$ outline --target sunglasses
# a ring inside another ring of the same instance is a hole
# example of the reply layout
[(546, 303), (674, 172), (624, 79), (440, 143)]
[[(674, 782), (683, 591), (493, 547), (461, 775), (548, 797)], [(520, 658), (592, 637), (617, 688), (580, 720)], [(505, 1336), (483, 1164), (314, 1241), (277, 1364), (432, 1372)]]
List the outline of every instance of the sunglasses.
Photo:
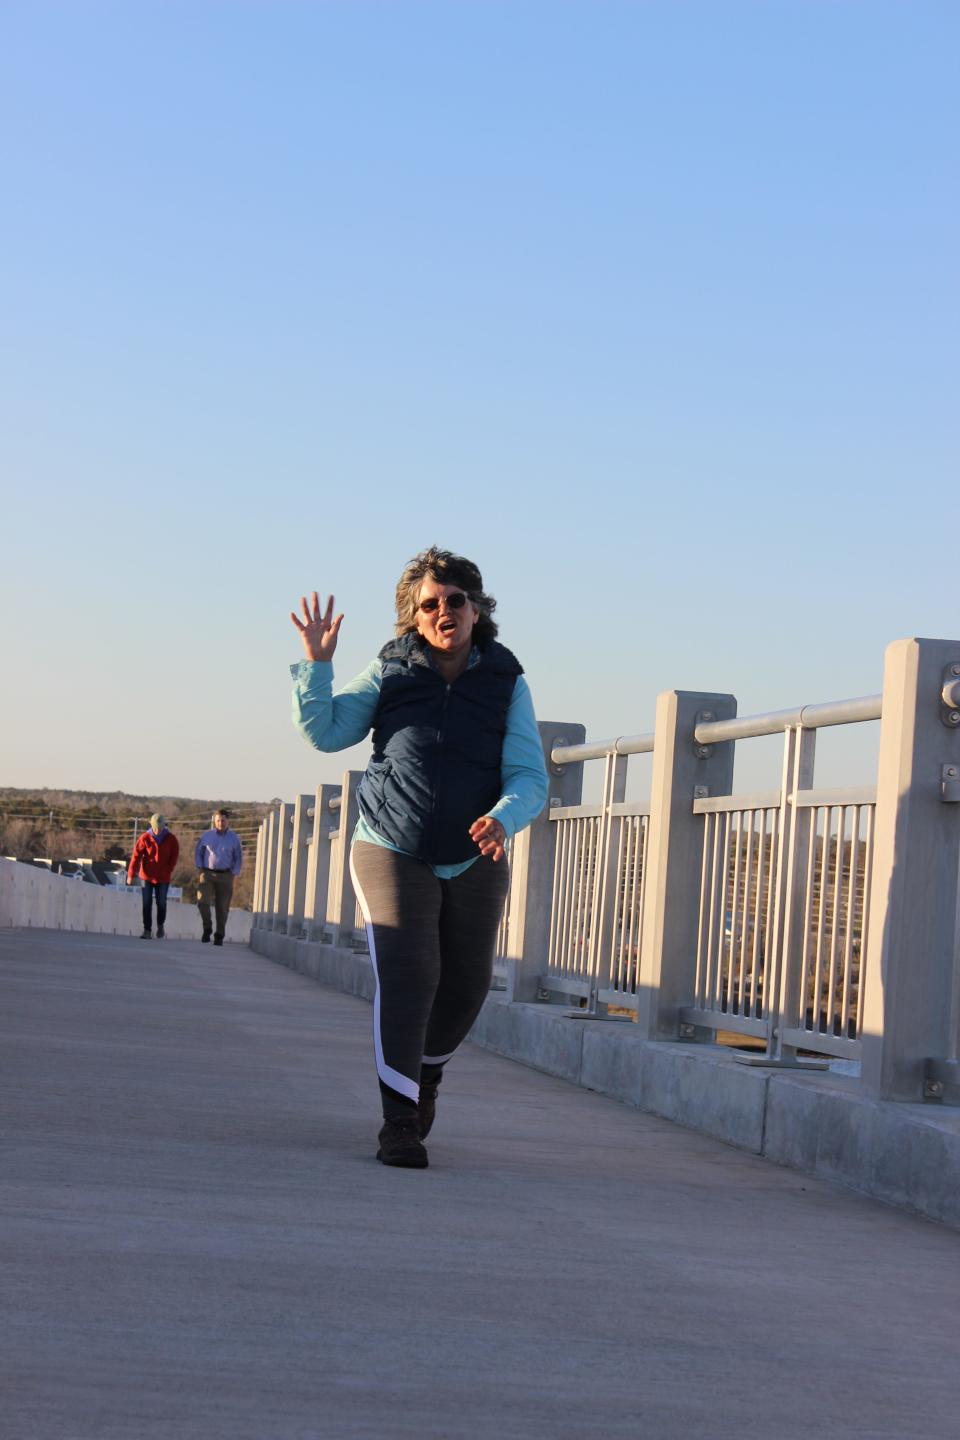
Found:
[[(442, 598), (442, 602), (448, 610), (455, 610), (465, 607), (469, 596), (462, 592), (454, 592)], [(420, 601), (418, 608), (426, 614), (431, 614), (437, 611), (441, 603), (441, 598), (431, 596)]]

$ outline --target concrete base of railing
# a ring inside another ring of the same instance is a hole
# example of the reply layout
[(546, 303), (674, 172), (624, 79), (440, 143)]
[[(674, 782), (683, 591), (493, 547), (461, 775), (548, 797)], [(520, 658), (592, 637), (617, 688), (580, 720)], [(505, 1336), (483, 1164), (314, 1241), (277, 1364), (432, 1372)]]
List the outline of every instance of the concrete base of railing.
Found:
[[(142, 914), (139, 890), (123, 890), (95, 885), (51, 873), (41, 867), (0, 859), (0, 927), (58, 929), (102, 934), (139, 935), (142, 929)], [(169, 902), (164, 930), (169, 939), (197, 939), (200, 933), (200, 920), (196, 906), (180, 902)], [(248, 911), (234, 910), (229, 914), (225, 936), (227, 942), (248, 943), (253, 915)]]
[(738, 1064), (727, 1047), (647, 1041), (638, 1036), (633, 1026), (567, 1018), (557, 1006), (507, 1004), (491, 996), (469, 1037), (477, 1044), (774, 1161), (850, 1187), (878, 1199), (960, 1228), (960, 1109), (875, 1101), (861, 1095), (857, 1079), (830, 1073), (767, 1070)]
[[(825, 1072), (771, 1071), (739, 1064), (724, 1046), (644, 1041), (631, 1023), (603, 1023), (570, 1015), (560, 1007), (542, 1004), (509, 1004), (493, 993), (471, 1032), (470, 1041), (504, 1056), (709, 1135), (773, 1161), (842, 1184), (883, 1201), (960, 1228), (960, 1109), (873, 1101), (860, 1095), (858, 1080)], [(259, 953), (341, 991), (371, 1000), (375, 989), (369, 956), (255, 927), (249, 943)]]
[(368, 954), (290, 936), (280, 931), (254, 927), (251, 932), (250, 941), (251, 948), (274, 961), (344, 993), (352, 994), (372, 1002), (375, 989), (372, 966)]

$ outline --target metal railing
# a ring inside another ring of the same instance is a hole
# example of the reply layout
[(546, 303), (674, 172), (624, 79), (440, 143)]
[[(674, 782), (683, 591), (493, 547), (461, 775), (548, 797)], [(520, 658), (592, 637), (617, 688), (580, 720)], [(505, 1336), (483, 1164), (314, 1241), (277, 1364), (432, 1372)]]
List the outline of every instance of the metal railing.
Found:
[(650, 807), (612, 801), (608, 804), (557, 808), (549, 817), (556, 828), (553, 894), (550, 922), (548, 967), (543, 979), (543, 989), (586, 998), (590, 1010), (605, 1004), (635, 1009), (642, 929), (645, 873), (643, 861)]
[[(772, 797), (732, 797), (694, 801), (694, 812), (705, 816), (698, 932), (696, 985), (693, 1003), (681, 1012), (684, 1022), (762, 1038), (771, 1049), (779, 1031), (783, 1044), (813, 1052), (859, 1059), (859, 998), (864, 976), (875, 807), (874, 793), (853, 790), (828, 792), (803, 791)], [(788, 923), (792, 912), (800, 916), (797, 925)]]
[[(960, 888), (960, 642), (909, 640), (889, 647), (883, 693), (736, 718), (734, 697), (675, 691), (659, 696), (655, 731), (596, 742), (569, 743), (582, 726), (540, 725), (553, 796), (546, 813), (511, 841), (511, 884), (497, 936), (494, 982), (508, 1000), (558, 999), (583, 1016), (632, 1018), (650, 1039), (711, 1038), (749, 1049), (764, 1063), (795, 1064), (802, 1055), (864, 1062), (874, 1093), (916, 1099), (918, 1072), (935, 1088), (952, 1085), (960, 1043), (960, 963), (957, 958), (956, 921)], [(279, 806), (260, 829), (255, 903), (257, 927), (359, 947), (365, 927), (350, 882), (347, 851), (355, 820), (358, 772), (349, 772), (340, 787), (318, 787), (322, 805)], [(882, 719), (877, 787), (817, 788), (814, 763), (817, 732), (826, 727), (874, 722)], [(775, 733), (784, 736), (779, 788), (745, 795), (733, 793), (733, 746)], [(626, 800), (628, 763), (641, 754), (653, 756), (650, 801)], [(583, 765), (603, 760), (600, 802), (581, 803)], [(892, 1038), (888, 1018), (896, 1007), (910, 1011), (910, 1054)]]
[(728, 801), (694, 801), (694, 812), (705, 816), (697, 946), (697, 960), (693, 1003), (684, 1016), (686, 1022), (710, 1023), (715, 1017), (723, 1017), (725, 1028), (745, 1034), (766, 1037), (771, 990), (771, 960), (773, 956), (781, 811), (780, 796), (745, 798), (731, 805)]
[[(690, 1002), (679, 1011), (684, 1024), (762, 1041), (768, 1053), (810, 1052), (859, 1059), (859, 997), (863, 976), (875, 792), (797, 790), (798, 764), (814, 765), (810, 738), (818, 728), (880, 719), (883, 696), (874, 695), (723, 720), (704, 719), (694, 726), (693, 740), (704, 754), (716, 744), (784, 733), (784, 782), (779, 790), (750, 796), (694, 794), (691, 811), (702, 818), (695, 971)], [(654, 735), (643, 734), (602, 742), (552, 748), (554, 764), (605, 759), (604, 797), (599, 806), (568, 807), (551, 817), (558, 822), (549, 966), (543, 980), (544, 989), (581, 997), (588, 1014), (610, 1008), (636, 1011), (638, 978), (641, 974), (646, 843), (650, 806), (622, 804), (626, 756), (654, 751)]]
[(786, 732), (796, 728), (813, 730), (824, 727), (881, 719), (882, 711), (882, 694), (829, 702), (719, 721), (704, 721), (696, 725), (693, 736), (699, 744), (712, 744), (725, 741), (752, 738)]
[[(681, 1008), (682, 1023), (760, 1040), (769, 1049), (789, 1047), (850, 1058), (859, 1056), (859, 1000), (863, 977), (876, 792), (793, 790), (792, 777), (807, 735), (821, 727), (880, 719), (880, 695), (698, 724), (692, 738), (702, 747), (781, 732), (785, 735), (784, 785), (777, 791), (754, 795), (694, 796), (691, 811), (702, 819), (695, 973), (689, 1003)], [(539, 980), (541, 992), (578, 1001), (585, 1014), (637, 1013), (642, 961), (650, 803), (625, 802), (628, 757), (654, 752), (654, 734), (648, 733), (579, 745), (553, 745), (549, 758), (555, 766), (604, 760), (603, 794), (599, 803), (552, 807), (549, 813), (553, 858), (547, 965)], [(305, 810), (314, 828), (306, 844), (328, 844), (329, 893), (313, 934), (365, 948), (366, 923), (349, 881), (342, 790), (327, 799), (326, 814), (341, 821), (337, 828), (317, 826), (315, 804)], [(508, 966), (510, 893), (497, 932), (494, 984), (503, 986)], [(349, 888), (349, 922), (335, 918), (336, 887)], [(798, 929), (787, 922), (791, 913), (800, 916)]]

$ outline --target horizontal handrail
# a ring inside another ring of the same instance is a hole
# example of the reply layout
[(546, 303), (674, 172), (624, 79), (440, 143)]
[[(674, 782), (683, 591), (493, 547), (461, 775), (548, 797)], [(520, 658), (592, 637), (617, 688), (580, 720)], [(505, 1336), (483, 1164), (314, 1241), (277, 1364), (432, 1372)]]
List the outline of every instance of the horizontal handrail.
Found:
[(547, 817), (550, 822), (556, 822), (575, 819), (598, 818), (603, 815), (603, 805), (598, 803), (551, 807)]
[[(548, 816), (549, 821), (598, 818), (604, 814), (604, 806), (601, 802), (576, 805), (551, 807)], [(615, 802), (608, 805), (608, 812), (611, 816), (628, 818), (648, 816), (650, 812), (650, 801), (635, 801)]]
[[(718, 721), (702, 722), (695, 728), (694, 737), (700, 745), (780, 733), (793, 726), (811, 729), (881, 719), (883, 695), (879, 694), (804, 706)], [(551, 751), (551, 762), (558, 765), (603, 758), (653, 752), (655, 735), (647, 733), (573, 745), (555, 745)]]
[(876, 804), (877, 786), (861, 787), (802, 789), (795, 792), (790, 798), (792, 803), (798, 808), (817, 808)]
[(614, 817), (632, 818), (637, 817), (649, 817), (651, 810), (651, 800), (647, 798), (639, 801), (632, 801), (614, 802), (609, 805), (609, 814)]
[[(732, 794), (713, 797), (698, 796), (693, 799), (693, 814), (746, 813), (770, 809), (779, 809), (783, 800), (782, 791), (770, 791), (751, 794)], [(787, 795), (787, 802), (799, 808), (817, 808), (876, 804), (876, 786), (799, 790)]]
[(696, 726), (694, 736), (698, 743), (707, 744), (779, 733), (796, 726), (809, 729), (881, 719), (882, 694), (873, 695), (800, 707), (719, 721), (703, 722)]
[(780, 790), (741, 794), (729, 794), (715, 797), (703, 796), (695, 796), (693, 803), (693, 814), (753, 812), (770, 809), (779, 809), (782, 802), (782, 794)]
[(610, 755), (621, 756), (644, 753), (653, 753), (655, 736), (651, 733), (631, 736), (623, 736), (601, 741), (571, 745), (557, 745), (551, 749), (551, 761), (555, 764), (561, 764), (592, 759), (604, 758)]

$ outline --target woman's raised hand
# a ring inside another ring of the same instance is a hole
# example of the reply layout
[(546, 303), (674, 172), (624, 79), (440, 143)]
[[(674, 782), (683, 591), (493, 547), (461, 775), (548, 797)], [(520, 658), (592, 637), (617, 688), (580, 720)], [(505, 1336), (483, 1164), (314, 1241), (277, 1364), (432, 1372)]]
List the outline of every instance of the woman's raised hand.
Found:
[(335, 652), (340, 625), (344, 617), (342, 613), (333, 618), (334, 597), (329, 595), (325, 611), (321, 615), (317, 591), (312, 593), (312, 606), (305, 597), (301, 597), (302, 622), (294, 612), (290, 612), (290, 618), (300, 634), (307, 658), (313, 661), (331, 661)]

